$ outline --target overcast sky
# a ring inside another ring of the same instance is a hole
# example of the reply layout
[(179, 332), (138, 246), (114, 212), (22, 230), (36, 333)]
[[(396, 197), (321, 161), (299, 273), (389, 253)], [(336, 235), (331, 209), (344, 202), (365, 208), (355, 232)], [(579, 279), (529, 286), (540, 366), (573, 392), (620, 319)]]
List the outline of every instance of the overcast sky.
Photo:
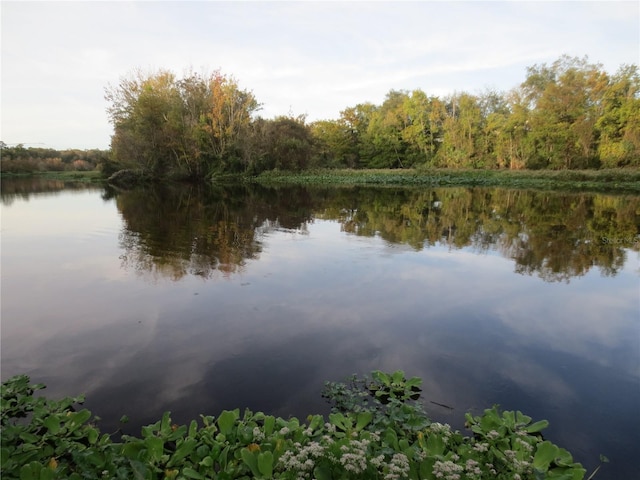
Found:
[(591, 63), (599, 63), (612, 74), (623, 64), (640, 64), (640, 2), (552, 2), (452, 2), (285, 2), (147, 1), (17, 2), (1, 1), (1, 140), (8, 144), (56, 148), (108, 148), (112, 129), (107, 117), (104, 90), (138, 67), (148, 71), (166, 67), (180, 76), (190, 68), (200, 72), (221, 71), (236, 78), (243, 89), (251, 90), (263, 107), (259, 114), (266, 118), (289, 114), (306, 114), (308, 120), (336, 119), (344, 108), (369, 101), (380, 105), (389, 89), (421, 89), (430, 95), (444, 96), (458, 90), (477, 94), (486, 89), (508, 90), (525, 80), (527, 66), (552, 62), (563, 54), (588, 58)]

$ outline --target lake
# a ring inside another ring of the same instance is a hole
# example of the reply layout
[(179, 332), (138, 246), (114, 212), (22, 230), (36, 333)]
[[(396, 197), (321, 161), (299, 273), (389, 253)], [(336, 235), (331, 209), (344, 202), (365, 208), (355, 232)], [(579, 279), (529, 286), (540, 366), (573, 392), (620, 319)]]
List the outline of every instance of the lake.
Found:
[(495, 404), (550, 421), (545, 437), (570, 451), (591, 473), (602, 453), (611, 460), (597, 473), (596, 479), (640, 478), (640, 294), (639, 289), (640, 197), (560, 193), (489, 188), (268, 188), (255, 186), (169, 187), (121, 192), (54, 181), (3, 179), (1, 197), (2, 381), (19, 372), (47, 385), (46, 394), (54, 398), (83, 393), (103, 432), (117, 431), (121, 415), (130, 416), (123, 432), (139, 434), (139, 426), (155, 422), (168, 409), (176, 423), (238, 407), (287, 417), (329, 412), (321, 394), (325, 380), (340, 381), (351, 375), (400, 369), (423, 380), (423, 401), (431, 418), (462, 430), (466, 410), (478, 414)]

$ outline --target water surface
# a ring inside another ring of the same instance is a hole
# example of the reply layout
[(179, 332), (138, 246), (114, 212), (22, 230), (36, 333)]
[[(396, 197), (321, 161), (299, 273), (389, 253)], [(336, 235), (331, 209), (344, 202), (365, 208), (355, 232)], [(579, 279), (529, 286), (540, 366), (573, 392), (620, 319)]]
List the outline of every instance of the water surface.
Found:
[(2, 380), (22, 372), (47, 385), (48, 396), (87, 394), (86, 406), (100, 417), (103, 431), (115, 431), (123, 413), (132, 419), (124, 431), (137, 434), (141, 425), (156, 421), (168, 409), (178, 423), (228, 408), (245, 407), (283, 416), (328, 412), (320, 394), (325, 380), (340, 380), (353, 373), (400, 369), (423, 378), (425, 405), (432, 418), (463, 430), (464, 411), (478, 413), (494, 404), (552, 422), (546, 437), (569, 450), (591, 471), (601, 453), (611, 458), (597, 478), (634, 478), (640, 475), (635, 459), (640, 441), (640, 331), (638, 268), (640, 197), (484, 189), (260, 188), (243, 186), (209, 189), (169, 188), (117, 193), (94, 188), (70, 189), (63, 184), (19, 184), (2, 181)]

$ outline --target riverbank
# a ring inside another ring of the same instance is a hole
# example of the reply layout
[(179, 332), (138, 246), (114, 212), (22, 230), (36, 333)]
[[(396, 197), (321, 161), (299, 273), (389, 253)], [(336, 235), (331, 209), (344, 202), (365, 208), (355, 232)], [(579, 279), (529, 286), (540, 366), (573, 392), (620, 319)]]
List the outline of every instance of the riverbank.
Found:
[(354, 170), (343, 169), (339, 170), (322, 169), (295, 173), (279, 171), (265, 172), (255, 177), (255, 181), (264, 185), (283, 184), (322, 185), (383, 185), (406, 186), (431, 186), (435, 187), (452, 186), (497, 186), (509, 188), (524, 188), (573, 191), (594, 191), (620, 193), (640, 193), (640, 169), (574, 170), (551, 171), (545, 170), (452, 170), (448, 169)]
[(2, 178), (39, 178), (53, 180), (70, 181), (84, 183), (100, 183), (106, 181), (101, 171), (97, 170), (81, 171), (74, 171), (48, 171), (25, 173), (2, 173)]

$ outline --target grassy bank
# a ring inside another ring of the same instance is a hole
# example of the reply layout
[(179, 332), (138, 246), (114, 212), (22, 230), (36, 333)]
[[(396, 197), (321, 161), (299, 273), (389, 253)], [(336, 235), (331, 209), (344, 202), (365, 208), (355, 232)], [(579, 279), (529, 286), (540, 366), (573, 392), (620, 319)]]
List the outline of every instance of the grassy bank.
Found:
[(302, 171), (298, 173), (272, 171), (263, 173), (256, 177), (256, 181), (262, 184), (345, 185), (381, 185), (414, 186), (499, 186), (509, 188), (525, 188), (578, 191), (600, 191), (626, 193), (640, 193), (640, 169), (581, 170), (566, 170), (558, 171), (540, 170), (536, 171), (528, 170), (509, 171), (487, 170), (458, 170), (436, 169), (422, 170), (414, 169), (392, 170), (326, 170)]
[(28, 173), (1, 173), (2, 178), (38, 178), (55, 180), (68, 181), (87, 183), (99, 183), (105, 181), (101, 171), (96, 170), (92, 170), (90, 171), (48, 171)]

